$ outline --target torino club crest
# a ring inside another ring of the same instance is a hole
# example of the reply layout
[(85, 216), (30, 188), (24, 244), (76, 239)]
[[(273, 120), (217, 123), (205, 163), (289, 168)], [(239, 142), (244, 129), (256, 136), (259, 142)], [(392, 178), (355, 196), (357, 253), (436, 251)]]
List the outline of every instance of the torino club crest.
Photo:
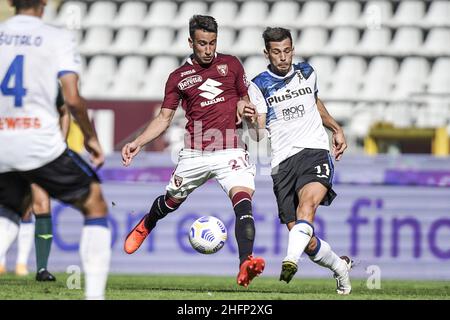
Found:
[(217, 68), (216, 66), (218, 73), (219, 71), (219, 74), (223, 76), (227, 76), (228, 72), (228, 65), (226, 64), (220, 64), (222, 65), (217, 65)]

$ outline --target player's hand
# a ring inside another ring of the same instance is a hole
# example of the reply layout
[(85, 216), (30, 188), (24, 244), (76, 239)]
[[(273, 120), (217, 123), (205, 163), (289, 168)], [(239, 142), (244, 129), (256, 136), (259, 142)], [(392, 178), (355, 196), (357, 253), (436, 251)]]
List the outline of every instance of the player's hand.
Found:
[(122, 162), (124, 166), (129, 166), (131, 163), (133, 158), (139, 153), (141, 149), (140, 145), (133, 141), (134, 142), (128, 143), (122, 148)]
[(95, 166), (96, 169), (99, 169), (104, 163), (105, 159), (103, 151), (97, 138), (96, 137), (85, 140), (85, 147), (87, 151), (88, 151), (90, 155), (90, 159), (91, 163)]
[(341, 159), (344, 152), (347, 148), (347, 145), (346, 140), (344, 134), (342, 130), (337, 131), (339, 132), (334, 133), (332, 138), (333, 146), (333, 154), (337, 162)]
[(257, 120), (257, 116), (256, 107), (251, 103), (247, 102), (244, 100), (240, 100), (237, 107), (238, 111), (238, 115), (239, 123), (243, 120), (240, 120), (243, 118), (250, 123), (254, 124)]

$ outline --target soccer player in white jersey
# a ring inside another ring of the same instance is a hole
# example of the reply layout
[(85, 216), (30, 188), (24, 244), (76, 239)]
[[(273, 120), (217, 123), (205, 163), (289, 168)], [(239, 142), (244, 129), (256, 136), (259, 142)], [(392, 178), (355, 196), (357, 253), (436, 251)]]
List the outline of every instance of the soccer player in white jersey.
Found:
[[(252, 80), (249, 90), (249, 96), (257, 111), (257, 120), (252, 127), (266, 128), (269, 134), (272, 150), (272, 174), (280, 221), (288, 226), (289, 234), (287, 255), (283, 261), (280, 279), (288, 283), (297, 271), (299, 258), (303, 252), (307, 253), (312, 261), (333, 271), (337, 282), (337, 293), (342, 294), (349, 294), (351, 290), (349, 271), (352, 262), (347, 256), (340, 257), (332, 251), (329, 244), (315, 235), (313, 224), (316, 211), (319, 205), (330, 205), (336, 195), (332, 188), (334, 168), (329, 152), (329, 140), (324, 126), (333, 132), (333, 154), (338, 161), (347, 147), (342, 129), (335, 120), (331, 117), (318, 97), (317, 76), (313, 68), (306, 62), (292, 64), (294, 52), (290, 31), (285, 28), (269, 28), (262, 33), (265, 43), (265, 56), (271, 62), (267, 70), (261, 73)], [(253, 114), (252, 106), (246, 106), (245, 114)], [(262, 136), (266, 130), (258, 130), (258, 137)]]
[[(32, 183), (31, 187), (32, 193), (32, 205), (22, 217), (17, 238), (17, 256), (16, 261), (15, 274), (19, 276), (25, 276), (29, 274), (27, 265), (29, 254), (31, 250), (34, 238), (36, 257), (36, 281), (56, 281), (56, 277), (47, 270), (48, 258), (50, 253), (52, 241), (52, 224), (50, 202), (50, 198), (47, 192), (37, 185)], [(57, 108), (60, 118), (60, 125), (64, 138), (67, 139), (71, 119), (70, 114), (64, 102), (60, 88), (59, 88), (55, 107)], [(6, 255), (4, 255), (2, 260), (0, 260), (0, 275), (7, 273), (6, 264)], [(33, 212), (37, 222), (33, 222)], [(6, 234), (0, 234), (0, 237), (6, 237)]]
[(85, 218), (80, 244), (80, 254), (85, 276), (85, 294), (87, 299), (103, 299), (109, 268), (111, 235), (107, 222), (107, 206), (103, 197), (98, 177), (93, 169), (79, 156), (67, 148), (59, 124), (59, 116), (55, 106), (57, 94), (57, 79), (60, 82), (65, 102), (84, 134), (86, 150), (90, 153), (92, 162), (97, 168), (103, 164), (104, 156), (95, 132), (89, 120), (85, 101), (78, 93), (78, 75), (80, 67), (80, 58), (76, 50), (76, 41), (72, 34), (67, 31), (47, 25), (41, 20), (47, 0), (10, 0), (16, 11), (16, 15), (0, 24), (0, 233), (8, 236), (0, 239), (0, 260), (12, 240), (16, 237), (20, 216), (30, 204), (31, 189), (30, 184), (35, 183), (44, 189), (52, 197), (71, 205), (81, 211)]

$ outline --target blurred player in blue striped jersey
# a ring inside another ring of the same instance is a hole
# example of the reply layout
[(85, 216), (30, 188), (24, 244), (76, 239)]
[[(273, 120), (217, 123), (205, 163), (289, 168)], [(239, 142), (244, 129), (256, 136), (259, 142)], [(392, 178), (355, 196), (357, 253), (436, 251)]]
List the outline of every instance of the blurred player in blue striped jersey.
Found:
[(248, 116), (254, 115), (253, 129), (258, 128), (258, 139), (268, 131), (272, 149), (272, 176), (278, 207), (280, 222), (288, 226), (289, 236), (287, 254), (282, 263), (280, 281), (289, 282), (297, 271), (301, 253), (306, 252), (312, 261), (333, 271), (337, 284), (337, 294), (349, 294), (351, 290), (349, 274), (352, 262), (347, 256), (340, 257), (332, 251), (329, 244), (315, 235), (313, 223), (316, 211), (319, 205), (330, 205), (336, 195), (332, 188), (334, 169), (333, 162), (329, 153), (329, 140), (324, 126), (333, 133), (333, 153), (336, 160), (340, 160), (347, 146), (342, 129), (334, 119), (330, 116), (322, 102), (318, 97), (317, 76), (313, 68), (306, 62), (292, 63), (294, 52), (290, 31), (285, 28), (268, 28), (263, 33), (265, 44), (265, 56), (271, 62), (267, 70), (261, 73), (253, 79), (249, 88), (249, 95), (253, 105), (246, 106), (245, 113)]
[(72, 34), (65, 30), (48, 25), (41, 20), (47, 0), (9, 0), (16, 10), (16, 15), (0, 24), (0, 33), (2, 37), (0, 44), (0, 233), (5, 236), (0, 238), (0, 257), (3, 255), (17, 232), (20, 217), (30, 205), (31, 195), (30, 183), (35, 183), (45, 190), (51, 197), (73, 206), (83, 213), (85, 220), (80, 243), (80, 254), (85, 276), (85, 294), (87, 299), (103, 299), (108, 275), (111, 250), (111, 235), (107, 221), (107, 208), (96, 173), (82, 158), (67, 148), (59, 123), (59, 116), (55, 106), (57, 94), (57, 79), (60, 83), (65, 102), (83, 132), (86, 150), (90, 153), (92, 164), (99, 168), (104, 163), (104, 156), (94, 129), (89, 121), (85, 100), (79, 95), (78, 82), (81, 60), (76, 48), (76, 39)]

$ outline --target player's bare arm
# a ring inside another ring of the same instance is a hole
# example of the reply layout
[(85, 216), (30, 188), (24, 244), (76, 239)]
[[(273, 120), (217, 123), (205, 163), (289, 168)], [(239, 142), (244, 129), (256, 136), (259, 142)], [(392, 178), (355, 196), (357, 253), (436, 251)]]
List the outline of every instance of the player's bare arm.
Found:
[(342, 128), (328, 112), (323, 103), (318, 97), (317, 99), (317, 104), (318, 110), (322, 119), (323, 125), (332, 132), (332, 136), (333, 154), (336, 160), (339, 161), (342, 157), (343, 154), (347, 147), (345, 136)]
[(80, 96), (78, 89), (78, 75), (74, 73), (68, 73), (61, 77), (60, 80), (62, 86), (62, 90), (65, 102), (69, 110), (74, 117), (83, 133), (85, 140), (85, 147), (91, 156), (91, 161), (97, 168), (103, 165), (104, 161), (104, 155), (95, 131), (88, 117), (86, 101)]
[(67, 140), (68, 135), (70, 126), (70, 119), (71, 121), (70, 113), (67, 107), (68, 106), (64, 104), (61, 108), (58, 109), (58, 111), (60, 115), (60, 124), (62, 133), (65, 140)]
[(161, 108), (160, 112), (156, 118), (152, 120), (143, 133), (138, 136), (135, 140), (125, 145), (122, 150), (122, 162), (124, 166), (128, 166), (131, 164), (132, 160), (141, 150), (146, 144), (152, 141), (158, 137), (168, 129), (175, 113), (175, 110), (170, 109), (166, 108)]

